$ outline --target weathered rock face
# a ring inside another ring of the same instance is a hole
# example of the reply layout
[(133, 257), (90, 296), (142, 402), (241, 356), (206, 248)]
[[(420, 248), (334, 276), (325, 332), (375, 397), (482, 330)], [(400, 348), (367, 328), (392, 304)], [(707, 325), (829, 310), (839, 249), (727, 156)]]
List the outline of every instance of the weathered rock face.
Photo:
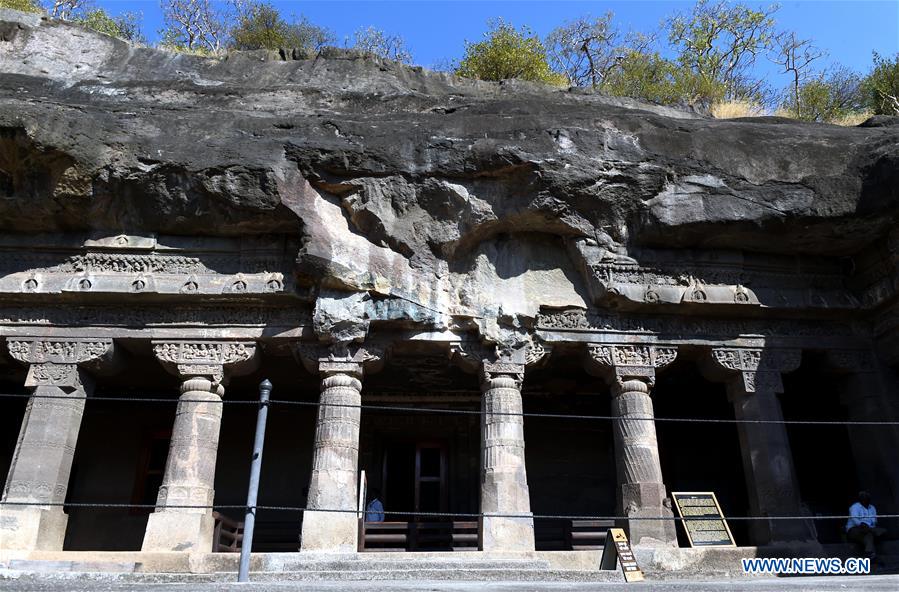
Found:
[[(810, 266), (842, 278), (838, 258), (857, 254), (887, 234), (899, 211), (899, 125), (889, 119), (854, 128), (797, 123), (770, 117), (722, 122), (667, 108), (520, 83), (480, 83), (336, 50), (298, 60), (282, 60), (277, 53), (251, 52), (213, 60), (136, 47), (77, 27), (11, 11), (0, 11), (0, 232), (63, 233), (85, 232), (235, 237), (277, 234), (298, 241), (295, 277), (321, 297), (316, 319), (322, 332), (357, 335), (346, 320), (395, 319), (444, 326), (453, 319), (471, 319), (483, 328), (497, 323), (512, 329), (533, 319), (540, 307), (586, 307), (590, 302), (649, 307), (686, 302), (810, 307), (787, 292), (767, 294), (770, 287), (708, 269), (724, 260), (735, 270), (769, 260), (779, 270)], [(826, 306), (854, 305), (856, 296), (825, 284), (821, 296)], [(663, 269), (668, 280), (620, 280), (631, 271), (646, 275), (646, 268)], [(366, 295), (345, 301), (346, 292)]]

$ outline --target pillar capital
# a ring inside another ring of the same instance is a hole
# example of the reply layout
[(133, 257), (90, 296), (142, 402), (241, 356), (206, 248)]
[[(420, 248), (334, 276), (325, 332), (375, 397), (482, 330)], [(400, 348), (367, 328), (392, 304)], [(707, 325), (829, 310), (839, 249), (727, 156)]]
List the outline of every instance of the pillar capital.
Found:
[(725, 379), (738, 391), (748, 394), (760, 392), (783, 393), (781, 373), (797, 370), (801, 361), (801, 349), (770, 348), (718, 347), (711, 350), (713, 372), (723, 372)]
[(480, 366), (479, 373), (483, 388), (491, 388), (496, 380), (504, 377), (510, 381), (509, 386), (514, 385), (514, 388), (520, 390), (522, 386), (525, 372), (525, 364), (518, 364), (510, 362), (501, 362), (483, 361)]
[(195, 377), (207, 378), (216, 384), (224, 381), (226, 372), (247, 372), (252, 370), (256, 361), (256, 343), (249, 341), (166, 340), (152, 342), (154, 354), (166, 370), (184, 380)]
[(552, 350), (551, 345), (531, 337), (517, 345), (489, 344), (477, 341), (461, 341), (450, 343), (449, 357), (464, 370), (471, 373), (478, 372), (484, 377), (485, 372), (510, 375), (523, 374), (525, 367), (534, 367), (544, 364), (548, 361)]
[(7, 348), (11, 356), (18, 361), (29, 364), (29, 369), (25, 387), (53, 386), (63, 388), (81, 389), (90, 384), (88, 375), (81, 370), (82, 366), (94, 366), (111, 358), (113, 353), (113, 343), (111, 339), (54, 338), (36, 337), (11, 339), (7, 341)]
[(350, 343), (328, 344), (304, 342), (293, 342), (290, 347), (294, 358), (306, 368), (311, 374), (318, 374), (324, 377), (335, 374), (347, 374), (360, 378), (364, 373), (379, 370), (383, 363), (386, 355), (386, 345), (378, 343)]
[(588, 344), (588, 354), (587, 367), (589, 371), (613, 379), (619, 388), (615, 390), (619, 392), (623, 383), (629, 381), (641, 381), (651, 388), (654, 384), (656, 371), (674, 362), (677, 356), (677, 348), (672, 346), (665, 346), (630, 344)]

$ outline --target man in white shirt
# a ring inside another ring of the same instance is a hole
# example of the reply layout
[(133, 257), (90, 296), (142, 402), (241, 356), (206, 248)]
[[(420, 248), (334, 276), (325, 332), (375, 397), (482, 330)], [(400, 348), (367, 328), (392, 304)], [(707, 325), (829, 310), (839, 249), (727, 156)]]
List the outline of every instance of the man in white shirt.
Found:
[(865, 555), (870, 558), (875, 558), (875, 538), (882, 536), (886, 533), (886, 529), (877, 527), (877, 517), (875, 505), (871, 504), (870, 496), (865, 490), (858, 493), (858, 501), (851, 506), (849, 510), (850, 517), (845, 526), (848, 540), (863, 547)]

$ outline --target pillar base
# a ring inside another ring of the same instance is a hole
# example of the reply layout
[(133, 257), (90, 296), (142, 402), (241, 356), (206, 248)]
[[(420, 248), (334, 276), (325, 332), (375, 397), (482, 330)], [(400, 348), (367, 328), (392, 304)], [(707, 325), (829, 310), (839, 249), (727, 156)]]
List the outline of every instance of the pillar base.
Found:
[(676, 527), (674, 520), (651, 520), (639, 519), (646, 517), (673, 517), (672, 511), (664, 506), (639, 509), (628, 513), (629, 518), (635, 518), (628, 520), (628, 530), (631, 544), (647, 547), (678, 547)]
[(68, 518), (61, 507), (53, 507), (46, 509), (35, 507), (24, 507), (2, 506), (0, 513), (0, 550), (22, 550), (61, 551), (63, 547)]
[[(660, 482), (638, 482), (621, 485), (621, 494), (625, 514), (630, 518), (641, 518), (660, 517), (673, 518), (673, 513), (667, 501), (667, 491), (665, 485)], [(631, 543), (635, 545), (652, 546), (677, 546), (677, 538), (676, 525), (673, 520), (648, 520), (637, 519), (628, 521), (628, 527)]]
[(512, 552), (535, 550), (534, 526), (531, 512), (518, 517), (512, 517), (484, 515), (481, 519), (481, 543), (483, 551)]
[(178, 512), (169, 510), (156, 512), (150, 515), (148, 521), (142, 546), (142, 551), (151, 551), (200, 552), (207, 553), (212, 551), (214, 524), (214, 519), (211, 512), (199, 513)]
[(305, 510), (303, 518), (301, 540), (301, 552), (358, 552), (358, 518), (355, 513), (345, 512), (329, 512), (310, 510)]

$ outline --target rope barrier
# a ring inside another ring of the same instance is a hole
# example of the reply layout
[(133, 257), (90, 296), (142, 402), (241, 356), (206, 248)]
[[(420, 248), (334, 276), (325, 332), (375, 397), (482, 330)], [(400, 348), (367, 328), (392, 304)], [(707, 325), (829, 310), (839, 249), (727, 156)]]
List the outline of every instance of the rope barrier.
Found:
[[(866, 421), (856, 420), (793, 420), (706, 418), (642, 417), (623, 417), (619, 416), (522, 412), (489, 412), (493, 416), (511, 416), (564, 419), (616, 421), (647, 421), (677, 423), (746, 424), (767, 425), (771, 424), (835, 426), (899, 426), (899, 421), (875, 420)], [(270, 400), (269, 405), (277, 405), (319, 407), (358, 408), (362, 410), (381, 411), (416, 412), (435, 414), (464, 415), (483, 415), (487, 413), (481, 410), (362, 404), (358, 405), (309, 401)], [(157, 403), (190, 403), (259, 405), (259, 401), (249, 400), (213, 400), (168, 398), (114, 397), (90, 397), (95, 401)], [(33, 398), (75, 400), (83, 400), (85, 397), (20, 393), (0, 393), (0, 398)]]
[[(497, 513), (485, 513), (421, 512), (384, 510), (386, 515), (448, 518), (453, 517), (476, 518), (485, 517), (512, 518), (593, 520), (689, 521), (694, 520), (709, 520), (708, 516), (645, 516), (637, 517), (606, 515), (576, 515)], [(84, 502), (50, 502), (46, 503), (30, 502), (0, 501), (0, 505), (17, 506), (59, 507), (80, 508), (149, 509), (157, 509), (157, 504), (94, 503)], [(851, 515), (827, 515), (817, 516), (805, 515), (803, 516), (725, 516), (727, 521), (777, 520), (848, 520)], [(356, 509), (312, 508), (293, 506), (256, 505), (255, 510), (300, 512), (311, 511), (317, 512), (358, 514), (363, 513)], [(173, 505), (159, 507), (166, 509), (238, 509), (244, 511), (249, 508), (245, 505), (216, 504), (212, 505)], [(899, 518), (899, 514), (877, 515), (877, 519), (886, 519)]]

